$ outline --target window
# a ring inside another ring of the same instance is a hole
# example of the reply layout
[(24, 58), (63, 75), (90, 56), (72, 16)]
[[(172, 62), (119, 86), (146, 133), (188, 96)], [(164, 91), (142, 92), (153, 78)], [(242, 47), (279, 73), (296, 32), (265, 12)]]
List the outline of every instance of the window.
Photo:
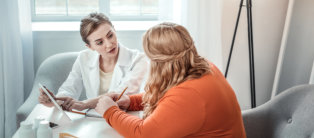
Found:
[(157, 20), (159, 12), (159, 0), (32, 0), (32, 20), (35, 21), (79, 21), (83, 17), (92, 12), (101, 12), (110, 17), (111, 20), (128, 20), (126, 21), (135, 20)]

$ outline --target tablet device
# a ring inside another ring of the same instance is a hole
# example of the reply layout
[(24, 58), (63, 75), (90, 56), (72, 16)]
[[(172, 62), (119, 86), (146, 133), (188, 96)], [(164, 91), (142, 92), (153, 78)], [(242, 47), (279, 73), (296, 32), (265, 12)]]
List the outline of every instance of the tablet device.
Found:
[(43, 85), (39, 83), (39, 87), (42, 89), (52, 102), (57, 109), (62, 113), (63, 117), (64, 118), (65, 118), (71, 121), (70, 117), (69, 117), (55, 100), (46, 89)]

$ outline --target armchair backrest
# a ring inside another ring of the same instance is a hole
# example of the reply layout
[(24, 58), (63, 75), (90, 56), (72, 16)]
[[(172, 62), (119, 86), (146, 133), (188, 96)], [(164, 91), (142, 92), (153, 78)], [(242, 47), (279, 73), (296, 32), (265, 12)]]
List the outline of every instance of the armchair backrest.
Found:
[[(37, 91), (39, 87), (38, 88), (38, 83), (40, 83), (44, 85), (56, 94), (57, 93), (59, 88), (63, 83), (65, 81), (69, 74), (72, 69), (73, 64), (78, 56), (78, 52), (68, 52), (66, 53), (62, 53), (54, 55), (48, 58), (42, 63), (38, 69), (34, 83), (33, 88), (33, 90)], [(80, 99), (84, 99), (86, 97), (85, 90), (83, 90)]]
[(304, 138), (313, 137), (314, 127), (314, 120), (313, 122), (314, 114), (314, 85), (301, 85), (289, 89), (281, 93), (266, 103), (254, 109), (247, 110), (242, 112), (244, 124), (248, 138)]

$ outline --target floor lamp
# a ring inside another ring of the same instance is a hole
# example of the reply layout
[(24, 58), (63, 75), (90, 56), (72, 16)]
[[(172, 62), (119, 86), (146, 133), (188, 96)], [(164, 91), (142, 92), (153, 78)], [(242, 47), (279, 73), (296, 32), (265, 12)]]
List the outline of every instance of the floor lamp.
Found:
[[(250, 73), (250, 79), (251, 97), (251, 107), (254, 108), (256, 107), (256, 103), (255, 88), (255, 81), (254, 62), (254, 56), (253, 43), (253, 39), (252, 20), (252, 13), (251, 9), (252, 5), (251, 0), (246, 0), (247, 15), (248, 33), (248, 41), (249, 55)], [(243, 5), (243, 0), (241, 0), (237, 18), (236, 24), (233, 37), (231, 46), (230, 50), (227, 64), (226, 68), (225, 77), (227, 78), (228, 71), (231, 58), (233, 49), (234, 43), (236, 37), (238, 25)]]

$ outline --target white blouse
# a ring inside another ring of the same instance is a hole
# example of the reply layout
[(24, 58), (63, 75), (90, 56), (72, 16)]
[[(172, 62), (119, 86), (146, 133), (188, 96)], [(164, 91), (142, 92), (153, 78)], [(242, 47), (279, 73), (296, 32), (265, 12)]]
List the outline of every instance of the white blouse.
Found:
[(107, 73), (103, 72), (100, 68), (100, 83), (99, 94), (97, 95), (101, 95), (107, 93), (109, 89), (111, 82), (113, 72), (109, 72)]

